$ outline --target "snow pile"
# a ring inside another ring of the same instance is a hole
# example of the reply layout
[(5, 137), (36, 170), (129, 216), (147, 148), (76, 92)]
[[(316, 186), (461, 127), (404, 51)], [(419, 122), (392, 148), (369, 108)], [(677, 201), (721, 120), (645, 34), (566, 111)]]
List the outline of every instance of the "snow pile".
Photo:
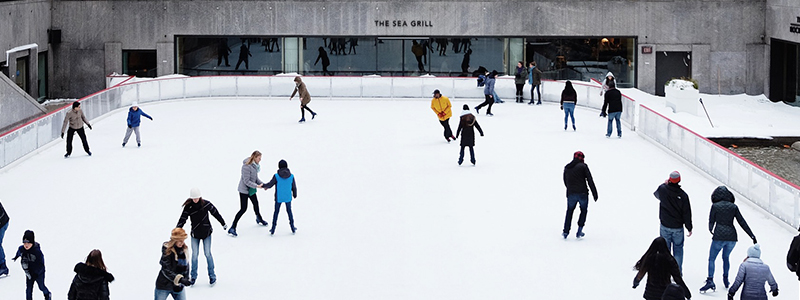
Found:
[(667, 86), (681, 90), (687, 90), (689, 89), (694, 90), (698, 90), (695, 88), (695, 84), (691, 81), (684, 80), (680, 79), (673, 79), (668, 82)]

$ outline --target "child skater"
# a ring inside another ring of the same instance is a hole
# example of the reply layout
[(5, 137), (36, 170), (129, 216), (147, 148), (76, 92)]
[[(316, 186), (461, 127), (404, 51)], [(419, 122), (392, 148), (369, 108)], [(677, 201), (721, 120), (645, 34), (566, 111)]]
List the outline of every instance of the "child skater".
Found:
[(33, 283), (36, 282), (39, 288), (43, 293), (46, 300), (51, 300), (51, 293), (45, 285), (45, 265), (44, 256), (40, 248), (40, 244), (35, 241), (34, 231), (26, 230), (23, 236), (23, 245), (20, 246), (15, 256), (12, 260), (16, 261), (20, 257), (22, 258), (21, 265), (26, 275), (26, 300), (32, 300)]
[(284, 160), (280, 160), (278, 164), (279, 169), (270, 181), (264, 185), (265, 190), (273, 186), (276, 186), (275, 197), (275, 201), (272, 227), (270, 232), (273, 236), (276, 226), (277, 219), (281, 205), (281, 203), (285, 203), (291, 229), (293, 234), (295, 233), (297, 228), (294, 225), (293, 212), (292, 214), (291, 203), (292, 199), (297, 197), (296, 183), (293, 175), (288, 168), (288, 163)]
[(154, 119), (152, 117), (142, 111), (139, 107), (137, 102), (134, 102), (129, 110), (127, 120), (127, 128), (125, 136), (122, 145), (124, 148), (127, 143), (130, 137), (132, 132), (135, 132), (137, 144), (139, 148), (141, 145), (139, 127), (141, 123), (141, 116), (144, 116), (152, 121)]

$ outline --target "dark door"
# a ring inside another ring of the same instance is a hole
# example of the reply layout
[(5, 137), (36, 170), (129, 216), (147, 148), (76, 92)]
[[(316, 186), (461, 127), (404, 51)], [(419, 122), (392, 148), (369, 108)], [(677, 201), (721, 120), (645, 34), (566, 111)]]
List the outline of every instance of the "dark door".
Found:
[(664, 88), (665, 84), (670, 80), (674, 78), (679, 78), (683, 77), (687, 78), (691, 78), (691, 52), (676, 52), (658, 51), (656, 54), (656, 95), (661, 96), (665, 95)]
[(29, 93), (28, 86), (28, 57), (27, 56), (16, 59), (16, 72), (15, 83), (23, 90), (27, 93)]
[(796, 44), (784, 42), (772, 38), (770, 48), (770, 94), (769, 99), (775, 102), (781, 101), (790, 102), (794, 102), (796, 98), (798, 79), (798, 47)]

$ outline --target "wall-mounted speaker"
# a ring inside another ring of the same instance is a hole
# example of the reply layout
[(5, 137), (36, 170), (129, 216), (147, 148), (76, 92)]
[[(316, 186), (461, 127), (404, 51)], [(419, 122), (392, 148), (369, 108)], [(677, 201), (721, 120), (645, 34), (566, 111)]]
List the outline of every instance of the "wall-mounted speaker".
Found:
[(60, 29), (48, 29), (48, 43), (51, 44), (60, 44), (61, 42), (61, 35), (62, 33)]

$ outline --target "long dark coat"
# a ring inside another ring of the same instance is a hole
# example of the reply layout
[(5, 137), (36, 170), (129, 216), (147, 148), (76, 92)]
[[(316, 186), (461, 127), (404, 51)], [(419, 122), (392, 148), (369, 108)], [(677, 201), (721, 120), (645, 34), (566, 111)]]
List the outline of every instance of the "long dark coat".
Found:
[(474, 115), (470, 113), (461, 116), (456, 135), (457, 138), (461, 133), (461, 146), (474, 146), (475, 142), (474, 143), (475, 137), (474, 128), (477, 128), (481, 136), (485, 135), (484, 134)]

